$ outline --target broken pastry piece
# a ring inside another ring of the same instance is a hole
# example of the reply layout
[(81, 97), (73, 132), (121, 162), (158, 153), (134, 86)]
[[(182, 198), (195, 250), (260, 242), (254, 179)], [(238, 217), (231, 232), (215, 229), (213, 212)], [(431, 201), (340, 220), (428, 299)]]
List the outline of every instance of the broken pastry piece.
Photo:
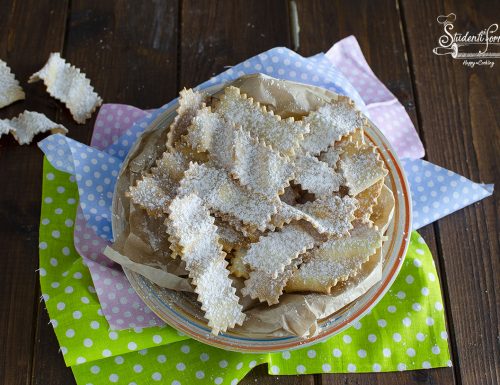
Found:
[(386, 185), (383, 185), (379, 196), (376, 203), (373, 207), (372, 212), (370, 219), (376, 227), (377, 226), (382, 234), (387, 230), (387, 228), (391, 222), (394, 213), (395, 201), (393, 193)]
[(175, 196), (176, 189), (188, 166), (188, 160), (185, 154), (174, 149), (173, 151), (165, 151), (152, 168), (150, 173), (144, 175), (137, 181), (135, 185), (130, 187), (127, 195), (131, 198), (132, 202), (147, 210), (150, 215), (157, 217), (163, 216), (168, 205)]
[(303, 118), (303, 122), (308, 123), (310, 131), (304, 135), (304, 140), (300, 142), (301, 147), (303, 151), (312, 155), (317, 155), (321, 152), (326, 150), (328, 146), (339, 140), (344, 136), (354, 132), (356, 129), (363, 128), (368, 122), (355, 107), (353, 102), (350, 98), (343, 96), (338, 96), (338, 98), (322, 105), (315, 111), (310, 112), (307, 116)]
[[(4, 61), (0, 60), (0, 109), (13, 103), (19, 100), (25, 99), (25, 94), (18, 81), (13, 74), (8, 66)], [(0, 131), (0, 136), (2, 133)]]
[(48, 93), (65, 104), (76, 122), (82, 124), (89, 119), (98, 106), (102, 105), (102, 100), (92, 87), (88, 78), (77, 68), (66, 62), (60, 55), (60, 53), (51, 53), (47, 62), (43, 68), (31, 76), (28, 82), (30, 83), (42, 80), (47, 88)]
[(179, 142), (182, 136), (186, 134), (187, 130), (198, 111), (204, 107), (206, 99), (206, 95), (203, 93), (195, 91), (191, 89), (184, 89), (180, 92), (179, 101), (179, 106), (177, 109), (177, 115), (170, 127), (167, 136), (167, 148), (172, 149), (174, 148), (174, 144)]
[(251, 271), (247, 264), (242, 260), (247, 251), (246, 249), (239, 249), (234, 251), (230, 259), (230, 263), (229, 268), (230, 272), (236, 277), (240, 277), (243, 278), (248, 279)]
[(206, 153), (209, 159), (218, 167), (229, 171), (233, 163), (233, 154), (232, 150), (234, 145), (234, 135), (235, 128), (232, 124), (225, 121), (216, 113), (212, 112), (210, 107), (203, 106), (192, 119), (191, 123), (187, 129), (186, 133), (183, 137), (183, 141), (191, 148), (198, 153)]
[(245, 282), (245, 286), (242, 290), (242, 294), (248, 296), (253, 299), (257, 299), (261, 302), (267, 302), (268, 305), (273, 305), (279, 303), (279, 297), (281, 296), (286, 285), (289, 280), (297, 270), (298, 266), (303, 262), (302, 256), (298, 256), (290, 261), (283, 271), (275, 276), (265, 271), (256, 270), (248, 272), (248, 278)]
[(65, 127), (52, 121), (43, 114), (37, 112), (25, 111), (15, 118), (11, 119), (0, 120), (0, 134), (11, 132), (20, 145), (26, 144), (30, 144), (35, 135), (49, 131), (54, 134), (58, 133), (65, 134), (69, 131)]
[(147, 210), (149, 215), (157, 217), (162, 216), (171, 200), (174, 196), (169, 193), (173, 188), (169, 181), (158, 179), (152, 174), (148, 175), (144, 175), (142, 179), (138, 180), (135, 186), (131, 186), (127, 195), (131, 198), (132, 202)]
[(337, 172), (327, 164), (308, 154), (297, 157), (294, 161), (295, 182), (301, 185), (301, 187), (311, 193), (319, 196), (326, 195), (332, 192), (338, 192), (340, 187), (344, 181), (343, 175)]
[(372, 185), (359, 193), (356, 197), (358, 203), (358, 207), (354, 213), (355, 218), (360, 221), (364, 223), (371, 223), (370, 218), (373, 211), (373, 208), (377, 202), (378, 199), (381, 194), (382, 189), (384, 185), (384, 177), (379, 180)]
[(386, 176), (388, 172), (374, 147), (368, 144), (358, 144), (354, 142), (350, 142), (345, 146), (338, 162), (338, 169), (345, 179), (345, 185), (349, 190), (349, 195), (355, 196), (372, 185), (378, 180)]
[(303, 227), (299, 223), (294, 223), (285, 226), (279, 231), (269, 233), (269, 234), (260, 238), (258, 242), (252, 244), (243, 258), (243, 262), (247, 264), (254, 270), (258, 270), (264, 272), (274, 278), (275, 278), (298, 256), (314, 246), (315, 242), (315, 238)]
[(217, 232), (219, 236), (220, 242), (222, 244), (224, 251), (229, 252), (233, 250), (238, 250), (242, 248), (247, 240), (244, 234), (233, 226), (230, 222), (225, 221), (221, 218), (215, 217), (215, 224), (217, 227)]

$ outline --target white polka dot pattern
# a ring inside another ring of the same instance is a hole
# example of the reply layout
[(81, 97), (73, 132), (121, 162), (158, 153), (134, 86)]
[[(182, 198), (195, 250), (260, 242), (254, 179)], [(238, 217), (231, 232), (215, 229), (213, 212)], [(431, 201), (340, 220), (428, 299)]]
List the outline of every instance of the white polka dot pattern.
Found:
[(85, 145), (59, 134), (55, 134), (44, 139), (38, 144), (51, 164), (59, 170), (73, 174), (77, 181), (80, 199), (80, 205), (84, 216), (92, 229), (101, 237), (108, 240), (112, 240), (111, 223), (111, 206), (115, 182), (121, 166), (121, 160), (107, 153)]
[(101, 253), (109, 242), (96, 235), (87, 223), (79, 207), (77, 214), (74, 235), (74, 244), (77, 251), (82, 256), (90, 271), (96, 292), (98, 296), (106, 319), (110, 326), (117, 330), (138, 327), (160, 326), (164, 324), (142, 301), (130, 285), (120, 266), (115, 264)]
[[(493, 190), (493, 185), (482, 184), (473, 182), (464, 177), (426, 161), (419, 159), (404, 159), (402, 162), (410, 186), (412, 198), (413, 220), (413, 229), (416, 230), (445, 216), (462, 208), (480, 200), (492, 194)], [(417, 266), (420, 262), (415, 260)]]

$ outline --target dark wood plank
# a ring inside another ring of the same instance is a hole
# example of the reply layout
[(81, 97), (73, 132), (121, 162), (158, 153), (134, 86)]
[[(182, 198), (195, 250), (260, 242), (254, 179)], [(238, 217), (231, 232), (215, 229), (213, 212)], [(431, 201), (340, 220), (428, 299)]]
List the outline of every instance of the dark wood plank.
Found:
[[(277, 46), (289, 46), (290, 42), (288, 10), (286, 1), (268, 1), (250, 2), (242, 0), (238, 1), (216, 1), (184, 0), (182, 4), (180, 40), (179, 77), (179, 87), (192, 87), (223, 71), (226, 66), (236, 64), (248, 58), (266, 50)], [(261, 365), (252, 370), (240, 384), (273, 384), (278, 383), (299, 385), (314, 384), (314, 376), (268, 376), (266, 365)]]
[[(320, 52), (325, 52), (337, 41), (350, 35), (355, 35), (368, 62), (375, 73), (381, 80), (396, 96), (402, 102), (419, 132), (419, 125), (413, 92), (413, 86), (407, 63), (405, 42), (402, 36), (400, 14), (395, 1), (391, 0), (351, 2), (319, 0), (309, 1), (297, 1), (300, 30), (300, 44), (299, 53), (307, 56)], [(434, 371), (411, 371), (400, 373), (386, 373), (379, 375), (322, 375), (322, 380), (324, 384), (373, 383), (387, 384), (400, 383), (432, 383), (437, 380), (440, 384), (455, 384), (453, 369), (442, 369)], [(433, 226), (429, 225), (419, 231), (427, 242), (436, 261), (439, 255)]]
[(48, 385), (64, 384), (68, 385), (76, 383), (71, 370), (65, 365), (62, 354), (59, 350), (59, 344), (53, 331), (52, 327), (49, 323), (49, 317), (43, 302), (41, 302), (38, 310), (37, 331), (34, 342), (34, 358), (31, 384)]
[(404, 372), (376, 373), (364, 373), (334, 374), (322, 377), (321, 385), (336, 385), (340, 384), (345, 385), (350, 384), (363, 385), (410, 384), (447, 384), (449, 368), (441, 368), (437, 369), (408, 371)]
[[(38, 229), (40, 208), (41, 180), (41, 154), (35, 144), (28, 146), (20, 146), (10, 137), (3, 137), (0, 141), (0, 161), (2, 165), (2, 193), (0, 197), (0, 249), (2, 266), (0, 276), (0, 384), (29, 384), (32, 365), (33, 341), (36, 324), (37, 307), (39, 302), (38, 277), (35, 271), (38, 266)], [(20, 81), (27, 95), (27, 100), (16, 103), (0, 111), (0, 119), (13, 117), (26, 109), (42, 112), (54, 120), (57, 105), (47, 97), (44, 90), (34, 85), (27, 85), (26, 81), (30, 75), (41, 67), (51, 51), (59, 51), (62, 47), (64, 36), (67, 7), (67, 1), (53, 2), (44, 0), (28, 1), (7, 1), (1, 0), (0, 7), (0, 57), (8, 63)]]
[[(92, 84), (106, 103), (115, 102), (129, 104), (147, 109), (160, 106), (177, 95), (177, 29), (178, 1), (144, 2), (113, 1), (115, 2), (72, 0), (68, 18), (68, 29), (64, 46), (63, 55), (68, 61), (82, 69), (91, 80)], [(35, 343), (33, 371), (33, 383), (42, 385), (75, 383), (70, 368), (64, 368), (63, 359), (57, 348), (57, 343), (52, 328), (48, 323), (45, 310), (41, 304)], [(69, 136), (85, 143), (90, 142), (95, 115), (85, 125), (79, 125), (74, 122), (66, 108), (60, 107), (57, 118), (70, 129)], [(37, 169), (37, 182), (41, 173)]]
[[(449, 56), (437, 56), (431, 53), (444, 29), (435, 21), (438, 15), (455, 12), (457, 16), (454, 31), (476, 33), (494, 23), (498, 23), (499, 4), (495, 1), (472, 2), (455, 1), (417, 2), (402, 0), (402, 7), (410, 53), (409, 57), (414, 78), (423, 134), (426, 140), (428, 159), (474, 180), (500, 183), (500, 159), (497, 152), (500, 147), (499, 76), (497, 59), (494, 68), (477, 67), (473, 69), (464, 66), (461, 60), (454, 60)], [(449, 311), (453, 327), (452, 336), (458, 356), (455, 360), (456, 373), (463, 385), (476, 384), (498, 384), (500, 380), (500, 352), (498, 342), (500, 319), (499, 315), (500, 285), (498, 278), (500, 272), (499, 221), (499, 195), (498, 189), (494, 196), (441, 220), (437, 225), (443, 265), (446, 275), (445, 290), (449, 295)]]
[(288, 46), (290, 42), (289, 37), (289, 25), (287, 1), (246, 1), (242, 0), (234, 1), (226, 0), (222, 1), (184, 0), (182, 4), (180, 53), (179, 64), (180, 87), (192, 87), (207, 80), (212, 76), (223, 71), (225, 66), (237, 64), (254, 55), (277, 46)]
[[(91, 80), (94, 87), (106, 103), (119, 103), (130, 104), (143, 109), (149, 109), (161, 106), (176, 96), (177, 68), (177, 46), (178, 0), (145, 2), (140, 1), (132, 2), (123, 0), (110, 2), (93, 0), (91, 1), (72, 1), (68, 24), (68, 31), (65, 43), (64, 55), (67, 60), (82, 69)], [(76, 124), (72, 119), (68, 111), (64, 109), (60, 117), (70, 130), (70, 136), (85, 143), (90, 142), (93, 124), (96, 114), (84, 126)]]
[(311, 385), (316, 384), (314, 375), (301, 375), (281, 376), (269, 375), (268, 372), (267, 365), (263, 364), (254, 368), (242, 381), (240, 381), (239, 385), (245, 385), (249, 384), (256, 385), (274, 385), (278, 384), (285, 385)]

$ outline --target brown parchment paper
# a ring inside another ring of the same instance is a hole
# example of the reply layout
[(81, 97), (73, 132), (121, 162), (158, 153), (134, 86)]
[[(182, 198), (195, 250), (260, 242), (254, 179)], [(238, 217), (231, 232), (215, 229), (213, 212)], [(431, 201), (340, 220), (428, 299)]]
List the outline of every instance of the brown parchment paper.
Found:
[[(135, 207), (124, 194), (142, 173), (150, 168), (165, 149), (166, 138), (169, 126), (175, 116), (175, 111), (170, 111), (160, 116), (144, 133), (130, 151), (119, 174), (113, 200), (113, 216), (112, 220), (115, 243), (104, 252), (109, 258), (127, 268), (142, 275), (161, 287), (172, 290), (189, 292), (193, 291), (181, 260), (171, 258), (166, 230), (162, 219), (151, 218), (142, 209)], [(242, 298), (247, 319), (242, 326), (234, 330), (240, 334), (278, 336), (293, 335), (306, 338), (315, 335), (318, 331), (318, 322), (341, 309), (365, 293), (382, 278), (382, 251), (381, 249), (363, 265), (358, 275), (344, 283), (338, 284), (329, 295), (311, 293), (307, 294), (285, 294), (280, 297), (280, 303), (270, 307), (248, 298)], [(324, 101), (336, 98), (336, 94), (317, 87), (279, 80), (259, 74), (245, 76), (230, 83), (282, 116), (301, 116), (316, 108)], [(222, 86), (206, 90), (216, 98)], [(238, 292), (243, 285), (241, 279), (232, 279)]]

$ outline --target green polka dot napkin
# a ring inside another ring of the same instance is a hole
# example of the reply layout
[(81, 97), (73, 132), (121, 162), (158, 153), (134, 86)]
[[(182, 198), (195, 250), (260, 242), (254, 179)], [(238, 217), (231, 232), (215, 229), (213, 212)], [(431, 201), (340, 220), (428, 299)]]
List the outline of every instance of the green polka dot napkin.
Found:
[(407, 256), (400, 273), (392, 287), (380, 302), (364, 317), (350, 328), (324, 342), (302, 349), (269, 354), (247, 354), (230, 352), (208, 346), (179, 334), (169, 326), (115, 330), (111, 330), (103, 315), (89, 272), (73, 245), (73, 229), (78, 197), (77, 187), (70, 175), (54, 169), (45, 159), (44, 164), (42, 202), (40, 229), (40, 284), (48, 312), (67, 365), (71, 366), (77, 382), (82, 385), (119, 384), (139, 385), (159, 383), (172, 385), (189, 384), (236, 384), (256, 365), (267, 363), (270, 374), (300, 374), (304, 373), (393, 371), (447, 366), (451, 366), (440, 286), (433, 260), (425, 241), (413, 231)]

